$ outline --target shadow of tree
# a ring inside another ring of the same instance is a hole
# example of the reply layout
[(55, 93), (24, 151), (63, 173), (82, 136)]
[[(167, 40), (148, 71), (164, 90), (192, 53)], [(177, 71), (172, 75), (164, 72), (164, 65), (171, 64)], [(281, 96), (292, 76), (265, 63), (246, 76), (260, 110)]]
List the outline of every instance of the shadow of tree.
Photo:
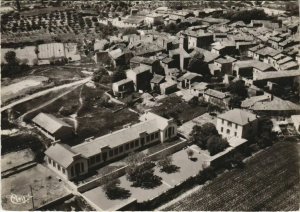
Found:
[(197, 158), (193, 157), (189, 159), (192, 161), (195, 162), (199, 159)]
[(109, 189), (106, 193), (107, 197), (112, 200), (121, 199), (126, 199), (130, 197), (131, 195), (130, 191), (120, 187), (117, 187)]
[(179, 171), (180, 169), (181, 168), (175, 165), (170, 165), (166, 167), (162, 167), (164, 168), (160, 169), (160, 172), (164, 172), (168, 174), (174, 173)]
[(153, 174), (150, 172), (143, 174), (143, 177), (138, 180), (134, 182), (133, 182), (132, 186), (135, 187), (139, 187), (143, 188), (148, 189), (154, 188), (159, 186), (163, 183), (161, 182), (162, 178)]

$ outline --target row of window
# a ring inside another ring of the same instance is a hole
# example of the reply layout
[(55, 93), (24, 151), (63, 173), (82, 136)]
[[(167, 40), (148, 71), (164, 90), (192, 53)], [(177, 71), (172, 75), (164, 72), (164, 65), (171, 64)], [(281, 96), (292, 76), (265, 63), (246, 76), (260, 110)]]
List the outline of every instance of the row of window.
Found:
[(66, 173), (66, 170), (57, 163), (49, 158), (48, 159), (48, 164), (49, 164), (56, 168), (64, 174)]
[[(110, 150), (108, 153), (109, 158), (110, 157), (113, 157), (118, 155), (124, 152), (132, 149), (137, 148), (141, 145), (139, 144), (143, 145), (158, 139), (159, 137), (159, 132), (156, 132), (146, 136), (146, 138), (141, 138), (130, 142), (123, 145)], [(95, 163), (99, 163), (101, 160), (101, 153), (97, 155), (92, 157), (89, 159), (89, 163), (90, 165), (94, 165)]]
[[(231, 133), (230, 129), (227, 129), (226, 132), (226, 134), (230, 135), (230, 131)], [(224, 130), (222, 126), (221, 129), (222, 134)], [(237, 132), (234, 132), (234, 136), (237, 136)]]
[[(234, 124), (233, 123), (229, 121), (227, 121), (227, 126), (230, 127)], [(235, 129), (239, 128), (238, 127), (237, 123), (236, 125), (235, 123)], [(225, 122), (223, 118), (222, 120), (222, 124), (226, 123)]]
[(71, 168), (71, 176), (74, 177), (76, 173), (77, 175), (78, 173), (78, 175), (83, 172), (84, 172), (84, 163), (82, 162), (75, 164), (75, 167), (74, 164)]

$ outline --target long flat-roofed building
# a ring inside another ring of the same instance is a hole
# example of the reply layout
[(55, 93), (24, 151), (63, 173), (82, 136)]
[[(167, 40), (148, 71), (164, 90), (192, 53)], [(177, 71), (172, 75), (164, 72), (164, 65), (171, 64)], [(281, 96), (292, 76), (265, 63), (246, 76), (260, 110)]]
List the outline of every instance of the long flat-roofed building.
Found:
[(162, 143), (176, 136), (177, 134), (177, 127), (176, 122), (172, 119), (167, 119), (149, 112), (141, 116), (142, 122), (94, 139), (72, 147), (57, 142), (47, 149), (45, 153), (48, 166), (57, 173), (67, 179), (72, 179), (85, 174), (92, 168), (103, 163), (130, 153), (142, 147), (152, 144), (161, 142)]

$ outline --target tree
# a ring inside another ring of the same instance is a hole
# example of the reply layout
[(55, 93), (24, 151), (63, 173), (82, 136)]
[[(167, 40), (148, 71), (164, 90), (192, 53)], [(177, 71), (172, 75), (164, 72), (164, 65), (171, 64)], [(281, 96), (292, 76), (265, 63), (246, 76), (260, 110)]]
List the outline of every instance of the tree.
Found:
[(20, 11), (21, 10), (20, 1), (18, 0), (16, 0), (16, 6), (18, 11)]
[(197, 178), (196, 178), (199, 184), (202, 184), (209, 180), (211, 180), (216, 177), (216, 175), (215, 171), (213, 167), (209, 166), (198, 173)]
[(124, 35), (135, 34), (139, 34), (136, 28), (132, 27), (127, 27), (129, 28), (125, 28), (122, 34), (124, 37)]
[(161, 172), (172, 173), (176, 171), (177, 171), (178, 167), (172, 164), (172, 160), (173, 160), (171, 156), (166, 156), (168, 157), (165, 157), (158, 161), (157, 165), (160, 169)]
[(224, 150), (229, 146), (228, 142), (224, 139), (223, 139), (219, 136), (216, 135), (212, 136), (208, 139), (207, 144), (207, 148), (210, 153), (211, 156), (223, 151)]
[(229, 88), (228, 89), (232, 95), (235, 95), (241, 97), (243, 99), (244, 99), (248, 97), (248, 93), (247, 89), (245, 85), (245, 82), (243, 80), (240, 80), (236, 81), (230, 84)]
[(131, 195), (129, 191), (124, 189), (119, 186), (120, 185), (120, 181), (121, 180), (117, 179), (104, 178), (103, 180), (104, 186), (103, 184), (102, 188), (108, 198), (113, 200), (118, 199), (126, 199), (130, 197)]
[(17, 64), (18, 63), (16, 55), (17, 54), (13, 51), (8, 51), (5, 55), (4, 57), (7, 63), (13, 65), (13, 64)]
[(201, 53), (197, 51), (196, 52), (192, 57), (189, 62), (188, 67), (187, 69), (192, 72), (200, 74), (206, 77), (210, 76), (210, 74), (207, 63), (204, 60), (204, 55)]
[(103, 78), (103, 77), (108, 75), (107, 71), (102, 67), (101, 66), (98, 70), (94, 71), (92, 79), (94, 82), (100, 82)]
[(194, 151), (190, 149), (189, 149), (186, 151), (189, 159), (192, 158), (193, 154), (194, 156)]
[(117, 82), (121, 80), (126, 79), (126, 75), (124, 71), (118, 70), (114, 72), (112, 76), (112, 83)]
[(191, 133), (190, 134), (190, 140), (192, 143), (196, 143), (200, 148), (205, 149), (207, 148), (207, 141), (210, 137), (214, 135), (218, 135), (218, 133), (214, 124), (210, 123), (206, 123), (201, 126), (195, 125), (193, 128)]

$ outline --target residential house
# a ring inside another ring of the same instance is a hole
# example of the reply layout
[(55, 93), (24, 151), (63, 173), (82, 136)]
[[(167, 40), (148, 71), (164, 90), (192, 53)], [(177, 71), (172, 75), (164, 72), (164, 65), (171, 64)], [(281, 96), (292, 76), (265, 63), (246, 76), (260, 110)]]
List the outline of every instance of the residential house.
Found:
[(260, 49), (255, 52), (254, 51), (253, 59), (258, 60), (262, 62), (268, 63), (268, 59), (269, 57), (273, 57), (281, 53), (281, 51), (274, 49), (270, 47), (265, 47)]
[(177, 90), (177, 82), (175, 81), (170, 81), (170, 80), (165, 82), (161, 84), (160, 83), (160, 88), (161, 94), (162, 94), (166, 95), (174, 92)]
[(145, 25), (146, 24), (149, 26), (154, 26), (158, 24), (163, 23), (163, 15), (155, 13), (151, 13), (151, 14), (146, 15), (144, 21), (145, 21)]
[(135, 90), (136, 91), (147, 91), (151, 90), (151, 87), (150, 82), (152, 78), (152, 73), (151, 75), (150, 67), (146, 65), (141, 65), (139, 66), (134, 68), (127, 71), (126, 70), (126, 74), (127, 78), (132, 80), (134, 84)]
[(32, 123), (45, 135), (53, 140), (65, 140), (73, 136), (73, 127), (68, 124), (62, 120), (50, 114), (45, 113), (41, 112), (36, 116), (32, 119)]
[(232, 74), (232, 63), (236, 61), (236, 59), (229, 56), (228, 56), (224, 58), (219, 58), (214, 61), (214, 65), (216, 65), (216, 67), (220, 70), (222, 74)]
[(177, 135), (177, 127), (176, 122), (172, 119), (167, 119), (152, 113), (148, 112), (141, 117), (141, 122), (137, 124), (132, 125), (125, 128), (91, 140), (85, 142), (81, 144), (72, 147), (56, 142), (45, 151), (46, 156), (45, 160), (48, 167), (53, 170), (62, 177), (66, 179), (71, 180), (86, 174), (95, 167), (96, 167), (102, 164), (131, 153), (141, 148), (143, 148), (156, 143), (163, 143), (173, 138)]
[(191, 88), (189, 89), (191, 94), (194, 96), (198, 97), (203, 96), (203, 95), (206, 89), (207, 91), (208, 87), (208, 83), (202, 82), (198, 83), (200, 82), (194, 82), (196, 83), (192, 83)]
[(230, 139), (234, 137), (237, 138), (243, 138), (248, 139), (256, 135), (258, 127), (258, 117), (254, 114), (250, 112), (240, 109), (233, 109), (217, 116), (217, 123), (216, 127), (218, 131), (222, 136), (224, 138)]
[(201, 82), (202, 78), (202, 75), (196, 73), (188, 72), (186, 73), (177, 79), (178, 85), (178, 87), (182, 89), (185, 88), (190, 89), (192, 84), (195, 82)]
[(160, 84), (161, 84), (165, 81), (165, 77), (161, 75), (155, 74), (154, 75), (150, 82), (152, 91), (156, 91), (156, 92), (160, 93)]
[(225, 55), (233, 56), (237, 54), (238, 52), (236, 47), (236, 43), (233, 41), (222, 41), (214, 44), (212, 44), (212, 47), (211, 52), (216, 54)]
[(126, 94), (130, 94), (130, 93), (134, 92), (134, 84), (132, 80), (127, 78), (119, 81), (112, 84), (112, 88), (114, 95), (122, 98), (125, 97)]
[(188, 49), (192, 49), (197, 47), (207, 49), (210, 45), (210, 44), (214, 42), (213, 35), (213, 34), (208, 33), (204, 33), (203, 30), (195, 31), (190, 31), (186, 30), (186, 31), (180, 33), (187, 36), (188, 40)]
[(230, 95), (227, 93), (223, 93), (223, 92), (212, 89), (209, 89), (205, 91), (203, 95), (205, 101), (215, 105), (217, 105), (221, 107), (226, 108), (228, 107), (228, 104), (230, 99)]

